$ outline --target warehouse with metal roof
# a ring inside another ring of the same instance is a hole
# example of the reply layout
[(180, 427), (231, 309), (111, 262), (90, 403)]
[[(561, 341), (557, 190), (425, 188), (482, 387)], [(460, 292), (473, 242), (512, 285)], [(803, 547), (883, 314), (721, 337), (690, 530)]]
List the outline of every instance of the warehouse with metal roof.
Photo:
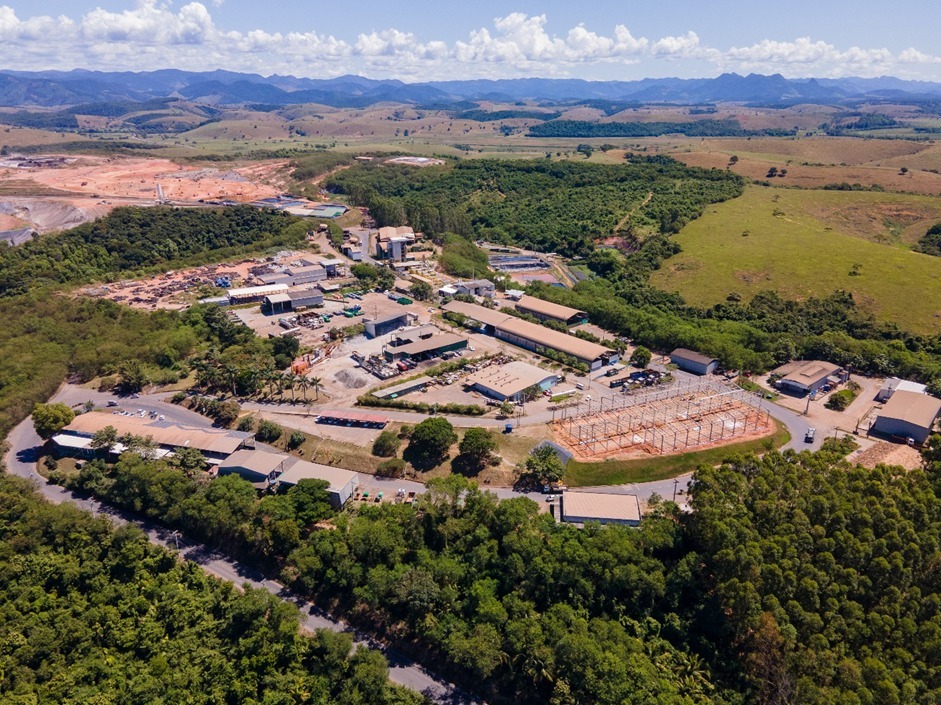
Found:
[(936, 420), (941, 413), (941, 402), (938, 398), (917, 392), (897, 390), (879, 412), (871, 430), (875, 432), (904, 439), (912, 438), (917, 444), (923, 444), (931, 434)]
[(500, 401), (510, 400), (519, 401), (525, 391), (534, 387), (542, 391), (548, 390), (559, 382), (560, 377), (556, 374), (522, 361), (514, 361), (503, 365), (491, 365), (476, 372), (468, 378), (467, 384), (487, 395)]
[(515, 305), (516, 310), (543, 320), (551, 320), (563, 323), (570, 326), (579, 325), (588, 322), (588, 313), (566, 306), (527, 295), (523, 295)]
[(480, 324), (483, 331), (517, 346), (542, 354), (549, 350), (572, 357), (577, 361), (586, 364), (592, 370), (617, 362), (618, 358), (617, 352), (599, 344), (503, 313), (474, 304), (458, 301), (450, 301), (442, 307), (445, 311), (462, 315)]

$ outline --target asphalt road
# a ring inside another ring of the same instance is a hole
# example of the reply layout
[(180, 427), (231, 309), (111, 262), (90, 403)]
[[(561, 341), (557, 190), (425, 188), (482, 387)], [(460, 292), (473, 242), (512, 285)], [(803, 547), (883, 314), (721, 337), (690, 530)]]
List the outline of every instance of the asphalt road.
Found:
[[(117, 525), (130, 523), (139, 526), (154, 544), (177, 550), (182, 557), (199, 565), (210, 574), (238, 585), (247, 585), (264, 590), (297, 606), (300, 613), (302, 629), (328, 629), (335, 632), (346, 632), (353, 635), (355, 644), (379, 650), (385, 655), (389, 663), (390, 681), (422, 693), (434, 702), (443, 705), (485, 705), (482, 701), (439, 678), (400, 652), (374, 640), (370, 636), (331, 616), (252, 568), (231, 560), (203, 545), (186, 540), (177, 533), (104, 504), (94, 499), (82, 497), (50, 483), (36, 473), (35, 463), (42, 442), (34, 430), (31, 420), (27, 419), (16, 427), (7, 438), (10, 448), (5, 459), (8, 473), (32, 480), (44, 499), (53, 503), (72, 502), (79, 507), (96, 515), (108, 517)], [(66, 386), (55, 397), (56, 401), (81, 404), (89, 399), (106, 403), (110, 395), (95, 393), (89, 398), (87, 390)], [(132, 401), (136, 408), (154, 409), (165, 413), (167, 406), (187, 414), (192, 412), (158, 401), (140, 398)], [(205, 426), (205, 418), (194, 415)]]

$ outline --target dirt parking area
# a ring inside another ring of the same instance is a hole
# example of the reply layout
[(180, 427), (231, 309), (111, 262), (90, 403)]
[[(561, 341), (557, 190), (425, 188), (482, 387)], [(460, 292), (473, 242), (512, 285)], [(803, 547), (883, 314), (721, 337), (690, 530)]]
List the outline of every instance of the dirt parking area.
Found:
[(903, 467), (909, 470), (913, 470), (922, 467), (923, 459), (918, 449), (904, 445), (880, 441), (867, 446), (863, 446), (849, 455), (848, 460), (873, 470), (877, 465), (883, 464)]
[[(825, 405), (831, 394), (819, 395), (809, 402), (806, 396), (800, 397), (782, 393), (776, 401), (779, 405), (802, 414), (807, 410), (807, 418), (816, 425), (818, 435), (832, 435), (834, 430), (851, 433), (857, 429), (864, 434), (868, 427), (866, 420), (877, 406), (881, 406), (873, 399), (883, 383), (883, 379), (851, 375), (850, 380), (860, 385), (861, 388), (856, 398), (847, 409), (841, 412), (829, 409)], [(766, 389), (773, 390), (767, 381), (767, 376), (751, 379)], [(842, 386), (835, 391), (846, 388)]]

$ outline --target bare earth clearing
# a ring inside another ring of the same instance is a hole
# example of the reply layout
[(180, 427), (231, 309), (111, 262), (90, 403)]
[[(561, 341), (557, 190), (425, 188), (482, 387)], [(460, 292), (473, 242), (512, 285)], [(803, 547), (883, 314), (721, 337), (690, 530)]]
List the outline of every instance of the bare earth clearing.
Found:
[(71, 164), (58, 167), (20, 168), (0, 168), (0, 211), (43, 232), (71, 227), (95, 219), (122, 205), (153, 205), (158, 201), (157, 185), (161, 188), (164, 198), (174, 203), (194, 205), (201, 200), (227, 200), (247, 202), (275, 195), (281, 190), (280, 172), (287, 165), (285, 161), (259, 163), (229, 169), (182, 167), (167, 159), (115, 157), (81, 157)]

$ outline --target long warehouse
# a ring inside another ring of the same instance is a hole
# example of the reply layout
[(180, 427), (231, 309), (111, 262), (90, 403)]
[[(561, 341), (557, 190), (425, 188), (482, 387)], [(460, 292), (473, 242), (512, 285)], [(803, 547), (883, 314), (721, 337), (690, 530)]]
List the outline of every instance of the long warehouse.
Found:
[(547, 349), (573, 357), (578, 361), (587, 364), (591, 371), (618, 361), (618, 352), (601, 345), (490, 309), (481, 306), (460, 301), (452, 301), (441, 307), (446, 311), (463, 315), (481, 324), (483, 331), (517, 346), (540, 353)]

